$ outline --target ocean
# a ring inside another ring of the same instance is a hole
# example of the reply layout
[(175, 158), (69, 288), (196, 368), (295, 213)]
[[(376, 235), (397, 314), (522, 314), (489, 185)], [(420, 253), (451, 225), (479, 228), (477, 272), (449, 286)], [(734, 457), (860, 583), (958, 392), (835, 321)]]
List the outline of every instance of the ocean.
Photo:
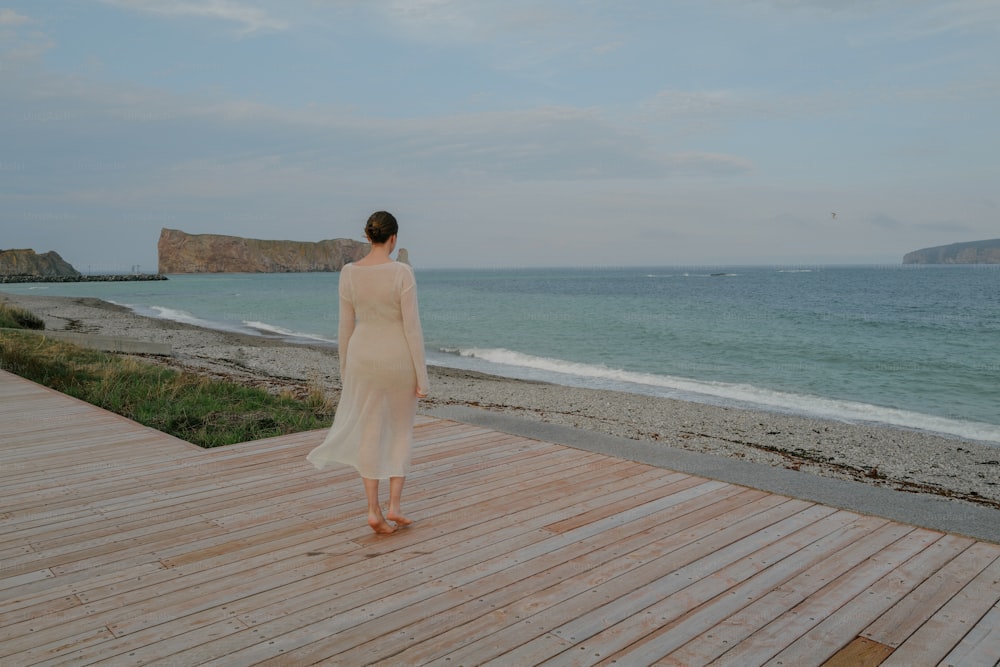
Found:
[[(992, 266), (904, 266), (788, 267), (655, 267), (544, 269), (417, 270), (418, 292), (429, 363), (505, 376), (855, 422), (886, 424), (1000, 445), (1000, 267)], [(124, 305), (139, 313), (221, 329), (323, 344), (336, 343), (338, 273), (177, 275), (163, 282), (62, 283), (1, 286), (0, 291), (67, 296), (91, 296)]]

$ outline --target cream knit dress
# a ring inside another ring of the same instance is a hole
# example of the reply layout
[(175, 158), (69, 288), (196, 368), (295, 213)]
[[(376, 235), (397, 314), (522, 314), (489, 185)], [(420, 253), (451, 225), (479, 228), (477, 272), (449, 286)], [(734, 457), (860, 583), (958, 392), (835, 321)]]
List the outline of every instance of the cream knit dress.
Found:
[(384, 479), (406, 475), (409, 468), (413, 425), (417, 405), (416, 391), (427, 392), (428, 382), (414, 276), (410, 266), (399, 261), (367, 266), (347, 265), (341, 270), (339, 287), (340, 307), (338, 338), (342, 392), (333, 423), (323, 443), (309, 453), (307, 459), (320, 470), (335, 462), (351, 465), (366, 479)]

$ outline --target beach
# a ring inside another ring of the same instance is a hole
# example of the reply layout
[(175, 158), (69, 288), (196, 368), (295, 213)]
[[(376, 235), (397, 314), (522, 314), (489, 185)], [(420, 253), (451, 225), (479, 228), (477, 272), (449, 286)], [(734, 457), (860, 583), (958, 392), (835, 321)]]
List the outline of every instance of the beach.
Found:
[[(926, 493), (1000, 508), (1000, 447), (901, 428), (809, 418), (771, 412), (726, 407), (637, 394), (519, 380), (441, 367), (430, 367), (431, 393), (418, 407), (418, 411), (451, 405), (462, 405), (661, 445), (891, 488), (905, 492)], [(290, 342), (282, 338), (231, 333), (136, 314), (126, 308), (96, 299), (0, 293), (0, 300), (29, 310), (45, 320), (46, 329), (124, 338), (170, 345), (171, 356), (145, 356), (149, 362), (280, 391), (304, 392), (318, 387), (335, 403), (339, 395), (338, 358), (334, 347)]]

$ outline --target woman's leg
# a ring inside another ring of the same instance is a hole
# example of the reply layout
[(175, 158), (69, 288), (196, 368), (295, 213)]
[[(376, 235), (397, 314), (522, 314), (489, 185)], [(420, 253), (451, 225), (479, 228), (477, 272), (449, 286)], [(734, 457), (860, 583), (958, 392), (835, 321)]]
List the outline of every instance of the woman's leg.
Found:
[(405, 478), (403, 477), (390, 477), (390, 494), (388, 510), (385, 518), (400, 525), (408, 525), (412, 522), (404, 516), (400, 511), (401, 503), (401, 496)]
[(383, 534), (388, 534), (395, 531), (395, 527), (387, 523), (382, 513), (379, 502), (379, 479), (374, 479), (362, 478), (367, 499), (368, 509), (368, 522), (370, 526), (376, 533)]

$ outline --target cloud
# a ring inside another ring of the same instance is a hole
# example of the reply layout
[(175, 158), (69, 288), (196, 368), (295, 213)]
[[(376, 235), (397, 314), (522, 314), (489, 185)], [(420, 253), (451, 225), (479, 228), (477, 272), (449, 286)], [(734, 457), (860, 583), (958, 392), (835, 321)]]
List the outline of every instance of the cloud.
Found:
[(668, 160), (672, 166), (671, 172), (700, 175), (714, 175), (719, 176), (740, 174), (751, 171), (753, 167), (752, 161), (741, 156), (725, 154), (698, 152), (685, 152), (671, 155)]
[(851, 14), (859, 12), (867, 12), (878, 8), (879, 3), (868, 0), (763, 0), (757, 4), (770, 5), (782, 10), (807, 11), (819, 11), (831, 14)]
[(551, 4), (544, 8), (522, 0), (509, 0), (503, 3), (478, 0), (391, 0), (387, 3), (376, 3), (376, 7), (389, 19), (408, 30), (413, 37), (460, 42), (474, 42), (484, 38), (505, 33), (535, 32), (580, 22), (582, 13), (564, 11)]
[(0, 73), (12, 71), (28, 63), (37, 62), (42, 55), (55, 46), (54, 40), (48, 35), (29, 26), (35, 23), (32, 18), (7, 8), (0, 8)]
[(626, 43), (625, 40), (619, 39), (618, 40), (610, 41), (598, 44), (590, 50), (596, 55), (604, 55), (615, 52), (624, 47)]
[(775, 7), (781, 11), (818, 14), (825, 18), (868, 18), (881, 15), (892, 18), (887, 36), (904, 41), (924, 38), (949, 33), (967, 34), (1000, 32), (1000, 4), (986, 0), (949, 0), (945, 2), (933, 0), (760, 0), (759, 5)]
[(718, 90), (690, 91), (669, 89), (661, 91), (642, 104), (643, 112), (648, 116), (662, 120), (688, 119), (697, 121), (731, 119), (784, 119), (796, 117), (811, 117), (830, 114), (848, 107), (858, 100), (851, 92), (833, 92), (827, 91), (805, 94), (781, 94), (763, 91)]
[(407, 24), (415, 28), (427, 29), (431, 27), (442, 27), (452, 30), (466, 31), (481, 28), (482, 22), (478, 20), (473, 11), (475, 3), (462, 4), (451, 0), (393, 0), (384, 8), (388, 15), (401, 23)]
[(913, 13), (911, 18), (901, 24), (896, 36), (904, 39), (918, 39), (946, 33), (968, 34), (973, 33), (1000, 33), (1000, 4), (981, 0), (953, 0), (949, 2), (926, 2), (921, 10)]
[(101, 0), (106, 4), (124, 9), (165, 17), (190, 17), (222, 20), (237, 24), (241, 34), (248, 34), (260, 31), (281, 31), (290, 27), (287, 21), (272, 16), (263, 10), (234, 0)]
[(966, 224), (956, 221), (940, 220), (914, 225), (915, 228), (922, 231), (938, 233), (954, 234), (958, 237), (965, 237), (966, 239), (980, 232)]
[[(135, 86), (80, 86), (51, 74), (22, 82), (20, 119), (44, 119), (51, 109), (73, 109), (71, 119), (56, 115), (55, 120), (75, 121), (81, 131), (76, 140), (87, 143), (87, 137), (116, 136), (113, 146), (126, 154), (119, 160), (130, 161), (143, 154), (155, 161), (157, 149), (165, 158), (190, 160), (213, 154), (223, 163), (231, 159), (244, 160), (246, 146), (256, 146), (256, 155), (279, 156), (281, 164), (300, 163), (326, 168), (332, 166), (401, 172), (490, 176), (518, 181), (611, 178), (655, 179), (676, 175), (728, 176), (750, 170), (752, 164), (740, 156), (695, 151), (673, 152), (640, 131), (619, 125), (596, 111), (571, 107), (537, 107), (532, 109), (451, 114), (433, 117), (381, 118), (327, 105), (290, 109), (250, 101), (179, 96)], [(144, 135), (164, 131), (176, 132), (179, 139), (149, 146)]]
[(864, 222), (872, 226), (892, 231), (899, 230), (905, 226), (897, 219), (884, 213), (875, 213), (868, 216), (864, 219)]
[(13, 10), (8, 8), (0, 8), (0, 26), (13, 26), (22, 25), (29, 22), (31, 20), (27, 16), (20, 14)]
[(761, 103), (752, 101), (742, 94), (734, 91), (719, 90), (715, 91), (687, 91), (670, 89), (661, 91), (643, 105), (646, 111), (659, 116), (668, 118), (685, 117), (714, 117), (740, 115), (750, 110), (759, 109)]
[(539, 3), (528, 0), (506, 0), (499, 2), (488, 0), (375, 0), (369, 4), (381, 22), (406, 40), (439, 47), (443, 45), (466, 49), (478, 60), (497, 70), (536, 80), (555, 78), (553, 65), (564, 60), (589, 62), (620, 50), (627, 41), (611, 27), (622, 14), (631, 11), (628, 7), (616, 5), (609, 12), (603, 3), (586, 3), (559, 1)]

